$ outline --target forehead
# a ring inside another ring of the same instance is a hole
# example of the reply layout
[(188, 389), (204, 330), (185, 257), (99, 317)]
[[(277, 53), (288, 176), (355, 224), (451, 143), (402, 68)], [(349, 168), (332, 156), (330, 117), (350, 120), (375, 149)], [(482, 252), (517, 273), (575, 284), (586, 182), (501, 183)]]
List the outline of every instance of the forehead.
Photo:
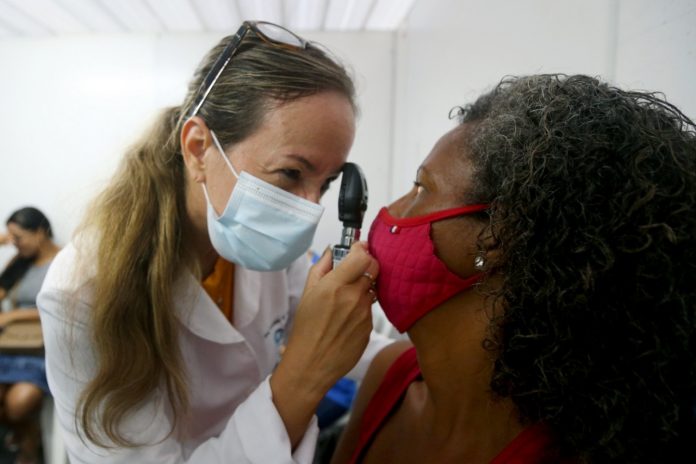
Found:
[(352, 143), (355, 130), (355, 116), (351, 102), (348, 98), (336, 92), (323, 92), (280, 104), (267, 112), (258, 130), (245, 140), (247, 144), (256, 146), (258, 152), (270, 155), (283, 154), (296, 154), (308, 158), (314, 163), (342, 164)]
[[(355, 115), (352, 104), (348, 98), (336, 92), (328, 91), (298, 98), (285, 102), (277, 102), (266, 113), (261, 125), (262, 129), (274, 129), (282, 132), (288, 136), (316, 137), (321, 134), (321, 129), (328, 128), (335, 125), (345, 128), (353, 129), (355, 124)], [(313, 130), (307, 130), (309, 126)]]
[(25, 229), (19, 225), (13, 222), (11, 222), (7, 224), (7, 228), (10, 233), (17, 236), (29, 234), (32, 232), (29, 230)]
[(470, 135), (470, 128), (465, 125), (455, 127), (439, 139), (422, 165), (432, 179), (437, 185), (439, 190), (444, 193), (449, 193), (459, 196), (463, 196), (468, 192), (471, 183), (473, 167), (470, 159), (468, 142)]

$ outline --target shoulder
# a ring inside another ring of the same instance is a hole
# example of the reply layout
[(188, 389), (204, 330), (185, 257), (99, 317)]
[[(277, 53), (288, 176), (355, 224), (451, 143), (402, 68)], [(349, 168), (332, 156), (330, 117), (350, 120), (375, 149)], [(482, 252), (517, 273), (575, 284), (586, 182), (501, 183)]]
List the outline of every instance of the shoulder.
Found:
[(78, 252), (76, 248), (73, 244), (69, 244), (58, 253), (54, 257), (48, 270), (44, 284), (44, 289), (61, 289), (66, 290), (71, 287), (76, 283), (74, 278), (68, 277), (79, 275), (76, 271), (78, 260)]
[(387, 372), (402, 355), (414, 345), (409, 340), (400, 340), (388, 345), (376, 355), (369, 367), (361, 387), (365, 392), (371, 398), (384, 379)]
[(37, 297), (37, 303), (40, 313), (53, 316), (61, 320), (68, 319), (67, 307), (75, 307), (81, 309), (73, 315), (78, 317), (79, 322), (87, 323), (83, 316), (87, 316), (91, 300), (91, 288), (90, 283), (94, 275), (94, 265), (85, 265), (87, 261), (83, 250), (72, 243), (62, 249), (53, 259), (43, 281), (40, 292)]
[(82, 287), (92, 279), (96, 273), (96, 263), (95, 258), (96, 254), (95, 243), (82, 237), (71, 242), (57, 252), (50, 263), (45, 282), (44, 288), (53, 288), (63, 290), (76, 290)]
[(388, 345), (376, 355), (369, 367), (361, 385), (352, 408), (349, 422), (336, 448), (334, 463), (348, 462), (358, 442), (360, 435), (360, 428), (365, 411), (370, 401), (382, 383), (387, 372), (402, 355), (413, 346), (411, 342), (406, 340), (401, 340)]

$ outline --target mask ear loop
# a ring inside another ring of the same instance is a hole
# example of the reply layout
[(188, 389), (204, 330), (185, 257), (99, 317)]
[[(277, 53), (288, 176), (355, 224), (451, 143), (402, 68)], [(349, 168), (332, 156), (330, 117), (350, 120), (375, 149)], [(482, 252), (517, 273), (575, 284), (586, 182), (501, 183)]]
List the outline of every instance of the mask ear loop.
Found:
[(214, 143), (225, 162), (231, 170), (236, 178), (239, 178), (239, 175), (231, 163), (231, 162), (225, 154), (224, 150), (221, 145), (217, 137), (212, 129), (209, 129)]
[[(212, 135), (213, 142), (218, 150), (217, 150), (224, 160), (232, 172), (236, 179), (240, 178), (237, 172), (226, 155), (217, 137), (212, 129), (210, 129), (211, 137)], [(202, 185), (203, 190), (207, 203), (213, 211), (216, 217), (221, 217), (221, 215), (218, 215), (213, 206), (208, 193), (207, 188), (206, 182), (203, 182)]]

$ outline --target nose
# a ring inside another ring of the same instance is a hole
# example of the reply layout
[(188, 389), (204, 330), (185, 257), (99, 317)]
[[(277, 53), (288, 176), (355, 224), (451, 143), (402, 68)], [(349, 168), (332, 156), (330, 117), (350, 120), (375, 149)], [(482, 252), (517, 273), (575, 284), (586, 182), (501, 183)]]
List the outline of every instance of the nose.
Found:
[(391, 216), (398, 218), (404, 217), (407, 212), (407, 208), (408, 194), (398, 199), (389, 205), (387, 208)]
[(316, 204), (319, 204), (322, 196), (322, 192), (319, 190), (313, 190), (313, 191), (309, 193), (306, 197), (306, 199)]
[(314, 189), (310, 190), (307, 190), (299, 192), (296, 192), (297, 195), (315, 204), (319, 204), (321, 199), (322, 193), (320, 189)]

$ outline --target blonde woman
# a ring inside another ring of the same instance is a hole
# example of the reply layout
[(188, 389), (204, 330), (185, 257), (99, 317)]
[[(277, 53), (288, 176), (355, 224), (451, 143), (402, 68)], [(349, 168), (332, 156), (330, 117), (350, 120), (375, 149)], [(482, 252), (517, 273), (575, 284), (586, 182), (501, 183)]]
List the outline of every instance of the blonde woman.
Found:
[(245, 22), (234, 36), (226, 37), (201, 61), (182, 106), (167, 109), (154, 126), (126, 155), (120, 170), (92, 208), (74, 241), (56, 258), (38, 300), (46, 338), (48, 376), (71, 463), (157, 462), (162, 463), (311, 462), (317, 434), (314, 410), (326, 391), (356, 364), (368, 344), (371, 328), (372, 283), (379, 268), (362, 243), (355, 246), (340, 268), (333, 271), (327, 253), (309, 273), (305, 252), (310, 245), (321, 211), (319, 199), (345, 163), (354, 135), (354, 87), (345, 70), (313, 45), (280, 26), (261, 22)]

